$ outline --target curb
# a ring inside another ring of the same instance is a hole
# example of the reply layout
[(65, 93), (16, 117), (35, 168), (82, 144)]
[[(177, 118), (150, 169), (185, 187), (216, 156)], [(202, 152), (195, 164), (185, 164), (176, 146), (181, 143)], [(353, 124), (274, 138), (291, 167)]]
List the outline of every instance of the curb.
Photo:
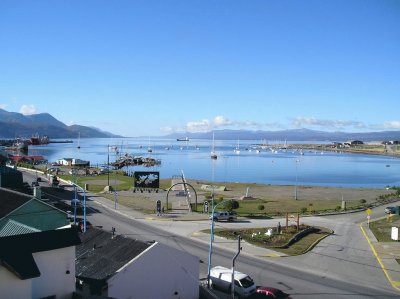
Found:
[(388, 280), (392, 287), (400, 291), (400, 281), (394, 281), (391, 277), (388, 271), (385, 267), (381, 259), (376, 251), (374, 246), (367, 234), (363, 226), (365, 223), (366, 222), (362, 222), (359, 226), (363, 234), (371, 248), (371, 249), (379, 264), (381, 268)]

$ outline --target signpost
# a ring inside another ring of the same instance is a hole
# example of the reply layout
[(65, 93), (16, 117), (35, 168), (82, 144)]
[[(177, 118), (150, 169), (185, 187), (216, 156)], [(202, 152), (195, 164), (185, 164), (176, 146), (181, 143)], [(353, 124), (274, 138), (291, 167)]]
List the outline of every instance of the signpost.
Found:
[(156, 204), (157, 216), (160, 216), (161, 214), (161, 201), (159, 200), (157, 200)]
[(368, 227), (369, 227), (371, 215), (372, 213), (372, 209), (368, 208), (366, 211), (367, 215), (367, 223)]
[(205, 201), (204, 204), (204, 213), (208, 213), (209, 207), (208, 201)]

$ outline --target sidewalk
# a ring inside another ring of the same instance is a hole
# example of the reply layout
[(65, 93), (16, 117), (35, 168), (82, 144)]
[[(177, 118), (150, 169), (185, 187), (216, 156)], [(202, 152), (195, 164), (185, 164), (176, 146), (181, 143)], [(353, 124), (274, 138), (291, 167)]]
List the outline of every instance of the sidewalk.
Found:
[[(146, 215), (132, 209), (117, 204), (117, 209), (115, 209), (115, 203), (103, 197), (97, 195), (91, 199), (91, 200), (115, 212), (132, 219), (138, 219), (154, 221), (183, 221), (187, 222), (194, 221), (204, 221), (205, 226), (209, 229), (209, 219), (207, 214), (175, 212), (166, 213), (159, 216), (154, 214)], [(286, 254), (268, 249), (255, 246), (241, 239), (241, 245), (242, 249), (241, 254), (246, 254), (258, 257), (282, 257), (287, 256)], [(237, 240), (229, 240), (216, 236), (214, 236), (213, 246), (226, 249), (236, 253), (237, 252), (238, 244)], [(190, 237), (194, 238), (204, 243), (210, 244), (210, 235), (206, 233), (196, 231), (191, 233)]]
[(394, 289), (400, 290), (400, 264), (395, 260), (400, 258), (400, 242), (378, 242), (376, 238), (371, 231), (368, 226), (366, 222), (360, 223), (360, 227), (372, 250), (376, 258), (388, 280)]
[[(376, 258), (392, 287), (400, 291), (400, 264), (395, 260), (400, 258), (400, 242), (378, 242), (366, 223), (361, 223), (360, 228), (371, 248)], [(132, 219), (138, 219), (154, 221), (176, 221), (181, 222), (186, 221), (190, 221), (199, 223), (204, 221), (205, 225), (209, 224), (208, 215), (204, 214), (192, 213), (173, 212), (159, 216), (155, 215), (146, 215), (132, 209), (122, 206), (118, 206), (115, 210), (115, 203), (109, 200), (96, 194), (91, 200), (122, 215)], [(257, 257), (283, 257), (288, 255), (279, 252), (264, 248), (257, 247), (242, 240), (241, 245), (242, 249), (241, 254), (244, 254)], [(226, 249), (237, 253), (238, 244), (237, 240), (229, 240), (215, 236), (213, 246)], [(204, 243), (210, 244), (210, 235), (197, 231), (191, 233), (190, 237), (194, 238)]]

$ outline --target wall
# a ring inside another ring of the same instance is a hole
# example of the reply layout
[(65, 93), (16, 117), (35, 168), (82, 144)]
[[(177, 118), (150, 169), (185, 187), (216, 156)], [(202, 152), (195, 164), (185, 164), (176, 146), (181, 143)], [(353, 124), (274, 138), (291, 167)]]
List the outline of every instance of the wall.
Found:
[(118, 298), (133, 298), (150, 299), (154, 298), (163, 299), (194, 299), (199, 298), (199, 261), (197, 257), (159, 243), (155, 244), (133, 260), (109, 280), (108, 291), (108, 296)]
[(31, 286), (32, 280), (29, 279), (25, 280), (20, 279), (14, 274), (4, 267), (0, 265), (0, 297), (3, 298), (11, 299), (30, 298), (31, 294)]
[[(32, 279), (32, 298), (39, 298), (52, 295), (56, 295), (56, 299), (71, 298), (72, 292), (75, 291), (75, 246), (49, 251), (34, 253), (33, 256), (38, 266), (41, 276), (37, 278)], [(65, 273), (69, 270), (69, 274)]]

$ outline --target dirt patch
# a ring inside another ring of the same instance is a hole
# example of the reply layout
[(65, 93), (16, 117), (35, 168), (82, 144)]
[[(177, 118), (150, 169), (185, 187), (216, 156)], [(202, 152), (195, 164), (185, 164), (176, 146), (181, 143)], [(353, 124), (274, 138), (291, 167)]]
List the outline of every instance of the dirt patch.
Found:
[[(357, 200), (364, 199), (368, 202), (375, 201), (378, 196), (392, 193), (393, 190), (380, 189), (376, 188), (346, 188), (330, 187), (308, 186), (297, 186), (297, 196), (298, 200), (324, 200), (328, 201), (333, 200), (337, 201), (342, 199), (347, 200)], [(268, 185), (260, 184), (229, 183), (213, 183), (217, 186), (226, 186), (226, 191), (218, 192), (219, 191), (214, 192), (218, 195), (239, 199), (246, 194), (248, 187), (248, 195), (256, 199), (270, 200), (274, 201), (285, 200), (294, 198), (295, 186)], [(196, 190), (200, 189), (202, 184), (209, 184), (209, 182), (190, 180), (187, 181), (194, 186)], [(198, 191), (202, 194), (207, 192)]]
[[(96, 185), (102, 185), (107, 186), (108, 182), (107, 178), (106, 180), (94, 180), (82, 181), (83, 184)], [(111, 186), (115, 185), (119, 185), (125, 183), (122, 181), (113, 179), (109, 181)]]

